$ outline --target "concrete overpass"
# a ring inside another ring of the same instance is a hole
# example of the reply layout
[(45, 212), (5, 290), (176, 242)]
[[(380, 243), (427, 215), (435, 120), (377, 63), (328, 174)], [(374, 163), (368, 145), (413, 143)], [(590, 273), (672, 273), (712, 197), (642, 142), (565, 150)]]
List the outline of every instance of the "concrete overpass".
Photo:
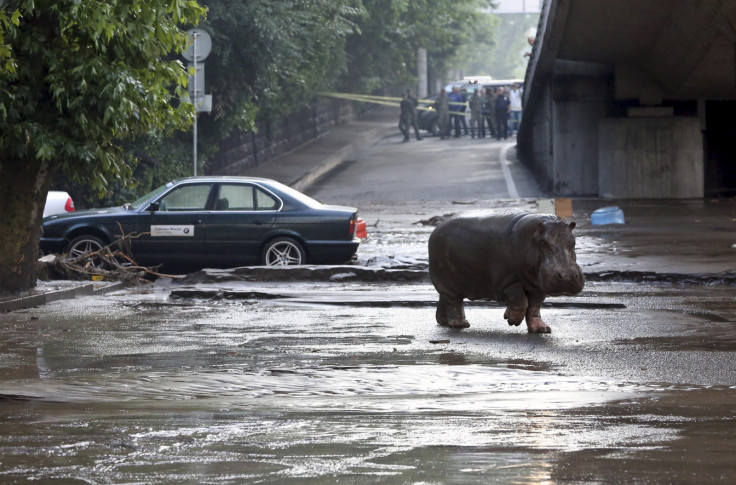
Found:
[(682, 198), (736, 195), (736, 0), (545, 0), (535, 43), (526, 74), (523, 119), (518, 139), (520, 158), (534, 170), (543, 186), (553, 195), (623, 198)]

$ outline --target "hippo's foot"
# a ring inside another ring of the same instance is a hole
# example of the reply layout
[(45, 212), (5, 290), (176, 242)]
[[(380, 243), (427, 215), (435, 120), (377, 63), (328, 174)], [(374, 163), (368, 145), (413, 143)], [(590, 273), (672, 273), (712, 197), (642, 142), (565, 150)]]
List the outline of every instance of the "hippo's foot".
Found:
[(505, 318), (510, 326), (519, 326), (524, 319), (524, 312), (513, 311), (511, 308), (507, 308), (504, 314), (504, 320)]
[(461, 320), (452, 320), (448, 321), (448, 325), (452, 328), (466, 328), (470, 327), (470, 325), (466, 318)]
[(539, 317), (532, 317), (531, 319), (527, 318), (528, 333), (551, 333), (551, 328), (545, 324), (543, 320)]
[(436, 320), (439, 325), (445, 326), (449, 325), (449, 322), (443, 307), (442, 309), (438, 308), (436, 312)]

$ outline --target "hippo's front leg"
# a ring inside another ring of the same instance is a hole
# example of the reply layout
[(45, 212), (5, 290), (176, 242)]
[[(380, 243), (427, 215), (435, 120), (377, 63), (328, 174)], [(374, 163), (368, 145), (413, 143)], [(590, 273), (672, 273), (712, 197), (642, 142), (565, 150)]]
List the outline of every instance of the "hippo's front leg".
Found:
[(465, 317), (464, 310), (463, 298), (453, 297), (446, 295), (440, 294), (436, 315), (437, 323), (441, 325), (448, 325), (454, 328), (466, 328), (470, 326)]
[(527, 310), (528, 302), (526, 294), (521, 284), (520, 283), (516, 283), (506, 288), (503, 293), (504, 297), (504, 301), (507, 305), (504, 317), (508, 322), (509, 325), (518, 326), (524, 320)]
[(540, 311), (544, 299), (544, 295), (540, 296), (530, 296), (529, 300), (530, 300), (525, 316), (529, 334), (530, 333), (551, 333), (551, 328), (542, 320)]

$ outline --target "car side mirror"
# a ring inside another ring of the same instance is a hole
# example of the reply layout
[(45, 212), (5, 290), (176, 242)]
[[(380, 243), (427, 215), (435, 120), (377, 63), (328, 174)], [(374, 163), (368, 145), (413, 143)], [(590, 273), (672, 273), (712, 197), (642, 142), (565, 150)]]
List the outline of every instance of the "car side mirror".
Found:
[(155, 212), (160, 210), (160, 204), (157, 200), (157, 202), (154, 202), (149, 205), (148, 210), (150, 212)]

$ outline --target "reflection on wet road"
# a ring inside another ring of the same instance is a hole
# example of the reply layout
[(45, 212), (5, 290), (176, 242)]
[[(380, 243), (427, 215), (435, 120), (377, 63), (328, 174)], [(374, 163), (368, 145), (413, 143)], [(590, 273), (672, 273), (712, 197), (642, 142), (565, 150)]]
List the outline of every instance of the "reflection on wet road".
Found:
[[(0, 407), (0, 481), (62, 479), (91, 483), (284, 483), (444, 483), (675, 482), (686, 476), (702, 483), (734, 480), (736, 471), (730, 460), (736, 450), (736, 367), (733, 363), (735, 313), (729, 288), (687, 288), (593, 283), (577, 301), (626, 302), (625, 307), (567, 306), (564, 299), (551, 299), (545, 314), (554, 334), (532, 335), (504, 323), (500, 306), (480, 305), (467, 309), (471, 328), (460, 332), (434, 324), (433, 289), (427, 284), (270, 284), (236, 283), (244, 299), (169, 298), (170, 287), (56, 303), (41, 308), (0, 315), (2, 365)], [(385, 301), (385, 306), (360, 305), (365, 299)]]

